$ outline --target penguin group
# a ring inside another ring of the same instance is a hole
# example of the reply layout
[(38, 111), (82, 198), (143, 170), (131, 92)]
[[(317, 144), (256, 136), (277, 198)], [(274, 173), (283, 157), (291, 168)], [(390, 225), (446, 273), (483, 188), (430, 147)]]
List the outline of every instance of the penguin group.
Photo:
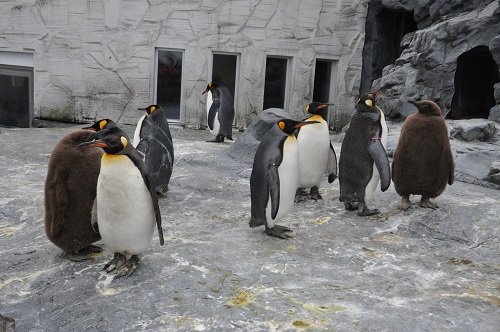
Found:
[[(306, 117), (299, 121), (280, 117), (261, 139), (254, 156), (250, 182), (250, 227), (264, 226), (266, 235), (283, 239), (293, 238), (293, 230), (278, 223), (291, 211), (294, 205), (307, 197), (315, 201), (323, 199), (318, 189), (325, 175), (329, 184), (339, 177), (340, 200), (347, 211), (355, 210), (359, 216), (371, 216), (381, 211), (369, 208), (374, 191), (379, 184), (382, 192), (388, 190), (392, 179), (397, 193), (402, 197), (401, 210), (411, 207), (410, 195), (421, 195), (421, 207), (438, 208), (430, 199), (439, 196), (454, 180), (454, 164), (445, 123), (438, 105), (431, 101), (412, 102), (417, 113), (406, 117), (391, 167), (386, 151), (388, 132), (383, 111), (376, 105), (378, 90), (360, 96), (357, 102), (342, 143), (339, 160), (331, 142), (328, 121), (328, 108), (333, 104), (313, 102), (305, 107)], [(62, 249), (69, 258), (79, 260), (102, 249), (92, 244), (102, 239), (105, 247), (115, 255), (104, 267), (107, 272), (116, 271), (115, 278), (129, 276), (136, 270), (141, 255), (150, 247), (156, 225), (160, 245), (164, 244), (162, 221), (158, 200), (160, 195), (166, 195), (173, 168), (174, 154), (173, 142), (165, 110), (157, 104), (138, 109), (146, 113), (139, 119), (132, 141), (111, 119), (102, 119), (92, 125), (68, 134), (55, 146), (50, 158), (45, 187), (45, 228), (48, 239)], [(207, 94), (207, 120), (210, 133), (216, 137), (211, 142), (223, 143), (225, 138), (232, 140), (232, 128), (234, 116), (234, 98), (223, 83), (209, 82), (203, 94)]]

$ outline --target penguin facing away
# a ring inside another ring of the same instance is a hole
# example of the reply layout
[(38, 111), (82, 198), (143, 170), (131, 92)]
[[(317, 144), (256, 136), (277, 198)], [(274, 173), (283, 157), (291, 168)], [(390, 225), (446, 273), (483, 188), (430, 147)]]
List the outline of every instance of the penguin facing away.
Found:
[(381, 190), (386, 191), (390, 185), (390, 168), (388, 158), (384, 146), (387, 140), (387, 128), (383, 114), (376, 104), (377, 92), (371, 92), (360, 97), (356, 105), (355, 111), (350, 121), (350, 125), (342, 144), (339, 165), (340, 201), (344, 202), (345, 210), (358, 210), (358, 215), (365, 216), (380, 213), (377, 209), (371, 210), (366, 205), (371, 201), (371, 196), (380, 179)]
[(92, 227), (93, 207), (96, 196), (96, 189), (100, 166), (100, 159), (103, 153), (102, 149), (96, 149), (89, 151), (77, 146), (90, 138), (93, 132), (89, 130), (76, 130), (63, 137), (55, 146), (50, 156), (44, 189), (45, 225), (45, 231), (49, 240), (64, 251), (66, 257), (75, 261), (80, 261), (88, 258), (88, 255), (102, 251), (100, 247), (91, 244), (101, 239), (99, 232)]
[(411, 206), (409, 195), (421, 195), (420, 207), (435, 208), (439, 206), (429, 200), (438, 196), (444, 191), (446, 184), (452, 185), (454, 181), (454, 163), (450, 145), (446, 123), (442, 115), (441, 110), (437, 104), (429, 100), (417, 101), (408, 101), (417, 107), (418, 112), (408, 116), (403, 125), (397, 147), (395, 151), (392, 166), (392, 177), (396, 191), (402, 198), (401, 208), (405, 210)]
[(297, 190), (297, 196), (304, 196), (304, 192), (302, 188), (310, 188), (310, 198), (315, 200), (322, 199), (318, 187), (325, 172), (328, 172), (328, 182), (332, 183), (337, 176), (337, 158), (330, 140), (328, 124), (326, 121), (327, 117), (327, 107), (332, 104), (313, 102), (306, 107), (306, 112), (312, 114), (307, 118), (302, 121), (316, 121), (317, 123), (298, 129), (296, 133), (299, 150), (299, 187)]
[(138, 109), (146, 112), (138, 122), (134, 135), (133, 145), (143, 157), (151, 182), (157, 193), (164, 195), (167, 191), (172, 172), (174, 159), (174, 150), (172, 137), (170, 131), (165, 109), (157, 105), (151, 105), (147, 107)]
[[(164, 244), (160, 210), (156, 193), (149, 180), (145, 165), (140, 155), (130, 142), (125, 132), (117, 127), (97, 132), (79, 146), (98, 147), (105, 150), (101, 160), (101, 168), (97, 184), (97, 215), (100, 233), (103, 241), (108, 249), (114, 252), (114, 258), (103, 267), (108, 273), (116, 269), (115, 279), (122, 276), (130, 276), (135, 270), (139, 261), (139, 255), (149, 248), (151, 244), (155, 222), (158, 230), (160, 245)], [(130, 259), (126, 258), (131, 255)]]
[(234, 107), (234, 98), (228, 88), (223, 84), (221, 83), (209, 82), (206, 89), (202, 94), (207, 93), (207, 120), (211, 135), (216, 135), (215, 139), (210, 142), (220, 143), (224, 141), (224, 137), (226, 137), (230, 140), (232, 140), (232, 126), (235, 112)]
[(284, 119), (276, 123), (264, 136), (256, 151), (250, 180), (251, 198), (251, 218), (249, 223), (250, 227), (265, 226), (267, 235), (284, 239), (291, 238), (292, 229), (274, 224), (290, 211), (293, 205), (298, 184), (299, 166), (298, 146), (296, 138), (293, 134), (295, 130), (303, 126), (319, 123), (315, 121), (304, 122)]

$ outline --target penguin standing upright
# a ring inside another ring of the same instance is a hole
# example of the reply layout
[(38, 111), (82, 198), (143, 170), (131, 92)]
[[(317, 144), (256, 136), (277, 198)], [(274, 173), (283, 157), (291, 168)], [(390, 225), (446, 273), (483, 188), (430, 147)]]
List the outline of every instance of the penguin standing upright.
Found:
[(337, 160), (336, 155), (330, 140), (328, 124), (326, 121), (327, 117), (327, 108), (329, 104), (314, 102), (306, 106), (306, 111), (312, 115), (303, 121), (316, 121), (317, 123), (299, 129), (296, 134), (298, 143), (299, 153), (299, 187), (297, 191), (297, 195), (302, 195), (302, 188), (310, 188), (310, 197), (315, 200), (322, 199), (318, 188), (322, 178), (326, 171), (328, 172), (328, 182), (332, 183), (335, 179), (337, 175)]
[(298, 184), (299, 166), (299, 160), (297, 139), (293, 134), (298, 127), (319, 123), (315, 121), (304, 122), (284, 119), (276, 123), (264, 136), (256, 151), (250, 180), (251, 198), (251, 212), (250, 227), (265, 226), (267, 235), (285, 239), (291, 237), (291, 230), (287, 227), (275, 225), (277, 221), (287, 214), (293, 205)]
[(77, 261), (84, 259), (91, 253), (100, 252), (100, 248), (91, 244), (101, 239), (100, 235), (92, 226), (92, 212), (96, 194), (96, 189), (100, 166), (100, 160), (103, 153), (101, 149), (88, 150), (77, 146), (88, 139), (95, 133), (89, 130), (77, 130), (63, 137), (55, 146), (50, 156), (44, 190), (45, 222), (45, 231), (48, 239), (64, 251), (69, 259)]
[(348, 129), (342, 144), (339, 165), (340, 201), (344, 203), (346, 210), (358, 210), (358, 215), (365, 216), (380, 213), (377, 209), (371, 210), (366, 207), (371, 200), (371, 196), (380, 179), (382, 192), (387, 190), (390, 184), (390, 167), (384, 145), (387, 141), (387, 129), (383, 112), (375, 105), (378, 92), (371, 92), (362, 96), (358, 101)]
[(228, 88), (223, 84), (221, 83), (209, 82), (206, 89), (202, 94), (207, 93), (207, 121), (211, 134), (216, 135), (215, 139), (210, 142), (215, 142), (219, 143), (224, 141), (224, 137), (226, 137), (230, 140), (232, 140), (232, 128), (235, 111), (234, 108), (234, 98)]
[(402, 198), (401, 208), (405, 210), (411, 206), (409, 195), (421, 195), (420, 207), (435, 208), (439, 206), (429, 200), (438, 196), (444, 191), (446, 184), (452, 185), (454, 181), (454, 163), (449, 141), (446, 123), (442, 115), (441, 110), (437, 104), (429, 100), (425, 100), (416, 102), (408, 101), (417, 107), (418, 112), (407, 117), (402, 128), (392, 165), (392, 177), (396, 191)]
[(153, 186), (158, 193), (164, 195), (168, 189), (168, 185), (171, 177), (173, 167), (174, 155), (174, 150), (173, 143), (165, 110), (161, 107), (157, 105), (151, 105), (147, 107), (138, 109), (147, 112), (139, 119), (134, 135), (133, 146), (141, 153)]
[[(80, 146), (98, 147), (104, 149), (99, 177), (97, 183), (97, 216), (100, 233), (103, 241), (108, 249), (114, 252), (114, 258), (103, 267), (108, 272), (117, 270), (115, 278), (132, 274), (135, 270), (139, 261), (139, 255), (150, 247), (155, 223), (156, 222), (161, 246), (164, 243), (160, 212), (156, 192), (150, 183), (145, 164), (140, 155), (130, 142), (126, 134), (119, 127), (115, 127), (97, 132), (86, 142), (80, 144)], [(130, 259), (126, 259), (128, 255), (132, 255)]]

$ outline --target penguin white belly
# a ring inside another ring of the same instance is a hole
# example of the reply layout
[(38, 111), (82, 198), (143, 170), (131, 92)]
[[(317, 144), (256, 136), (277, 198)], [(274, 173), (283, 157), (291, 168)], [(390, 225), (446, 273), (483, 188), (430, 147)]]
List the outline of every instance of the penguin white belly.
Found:
[[(373, 171), (372, 173), (372, 177), (370, 181), (367, 185), (365, 189), (365, 203), (368, 204), (371, 202), (374, 192), (379, 183), (380, 177), (379, 173), (374, 162), (372, 166)], [(380, 122), (382, 130), (381, 135), (381, 143), (386, 150), (387, 145), (388, 135), (388, 131), (384, 113), (377, 107), (381, 114)]]
[(133, 141), (132, 145), (136, 148), (140, 141), (140, 133), (142, 126), (142, 124), (146, 116), (146, 114), (139, 119), (134, 134)]
[[(314, 186), (318, 186), (322, 178), (326, 171), (328, 160), (328, 156), (330, 145), (329, 131), (326, 123), (320, 116), (321, 123), (308, 125), (301, 128), (297, 139), (299, 151), (299, 188), (309, 188)], [(317, 118), (313, 120), (319, 121)]]
[[(216, 135), (219, 133), (220, 125), (218, 118), (218, 111), (215, 115), (213, 126), (213, 130), (209, 128), (212, 135)], [(211, 91), (208, 91), (207, 94), (207, 120), (209, 115), (210, 109), (213, 103), (213, 99)]]
[(97, 186), (97, 203), (98, 225), (102, 240), (110, 251), (124, 254), (136, 255), (145, 251), (150, 247), (154, 230), (155, 216), (152, 199), (139, 170), (127, 156), (103, 154), (100, 173)]
[(280, 181), (280, 199), (278, 212), (274, 221), (271, 217), (271, 197), (269, 197), (268, 204), (266, 208), (266, 219), (269, 227), (273, 227), (275, 222), (277, 221), (287, 214), (293, 206), (298, 183), (298, 177), (299, 173), (298, 164), (298, 146), (296, 138), (293, 136), (289, 136), (285, 141), (283, 147), (283, 158), (278, 170)]

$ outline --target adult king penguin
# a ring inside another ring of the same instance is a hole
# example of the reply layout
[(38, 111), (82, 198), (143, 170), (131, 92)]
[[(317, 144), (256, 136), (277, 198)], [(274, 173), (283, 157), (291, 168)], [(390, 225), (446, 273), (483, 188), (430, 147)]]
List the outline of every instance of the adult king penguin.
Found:
[(256, 151), (250, 180), (251, 198), (251, 212), (250, 227), (265, 226), (267, 235), (285, 239), (291, 237), (291, 229), (283, 226), (275, 225), (277, 221), (287, 214), (293, 205), (298, 184), (299, 166), (299, 160), (297, 139), (293, 134), (298, 127), (319, 123), (315, 121), (304, 122), (284, 119), (276, 123), (264, 136)]
[(173, 143), (165, 110), (161, 107), (157, 105), (151, 105), (147, 107), (138, 109), (147, 112), (139, 119), (134, 135), (133, 146), (141, 153), (153, 186), (158, 193), (164, 195), (168, 189), (168, 185), (171, 177), (173, 167), (174, 155)]
[[(102, 239), (108, 249), (114, 252), (114, 258), (103, 267), (108, 272), (117, 270), (115, 278), (131, 275), (135, 270), (139, 261), (139, 255), (150, 247), (155, 223), (157, 227), (161, 246), (164, 243), (160, 212), (156, 192), (150, 183), (145, 164), (137, 150), (133, 147), (125, 133), (117, 127), (97, 132), (86, 142), (79, 145), (103, 148), (104, 153), (101, 159), (101, 167), (97, 183), (97, 218)], [(131, 255), (130, 259), (126, 258)]]
[(407, 117), (402, 128), (397, 147), (395, 151), (392, 167), (392, 177), (396, 191), (402, 198), (401, 208), (405, 210), (411, 206), (409, 195), (421, 195), (420, 207), (435, 208), (439, 206), (429, 200), (438, 196), (444, 191), (446, 184), (452, 185), (454, 181), (454, 163), (449, 141), (446, 123), (437, 104), (429, 100), (424, 100), (416, 102), (408, 101), (417, 107), (418, 112)]
[(318, 122), (300, 129), (296, 132), (299, 151), (299, 181), (297, 195), (303, 195), (303, 188), (310, 188), (310, 197), (315, 200), (322, 199), (318, 188), (322, 178), (326, 171), (328, 172), (328, 182), (332, 183), (337, 176), (337, 160), (336, 155), (330, 140), (328, 124), (326, 121), (327, 117), (327, 109), (330, 104), (312, 102), (306, 108), (306, 112), (312, 115), (302, 121), (313, 121)]
[(339, 163), (340, 201), (344, 203), (346, 210), (358, 210), (358, 215), (365, 216), (380, 213), (377, 209), (370, 210), (367, 206), (380, 179), (382, 192), (387, 190), (390, 184), (390, 167), (385, 148), (387, 141), (387, 128), (383, 112), (375, 105), (378, 92), (371, 92), (362, 96), (357, 102), (355, 111), (350, 121), (349, 129), (347, 131), (341, 147), (341, 152)]
[(207, 121), (211, 134), (216, 135), (215, 139), (210, 141), (219, 143), (224, 141), (224, 137), (226, 137), (230, 140), (232, 140), (232, 126), (235, 112), (234, 107), (234, 99), (230, 91), (224, 84), (221, 83), (209, 82), (206, 89), (202, 94), (207, 93)]

